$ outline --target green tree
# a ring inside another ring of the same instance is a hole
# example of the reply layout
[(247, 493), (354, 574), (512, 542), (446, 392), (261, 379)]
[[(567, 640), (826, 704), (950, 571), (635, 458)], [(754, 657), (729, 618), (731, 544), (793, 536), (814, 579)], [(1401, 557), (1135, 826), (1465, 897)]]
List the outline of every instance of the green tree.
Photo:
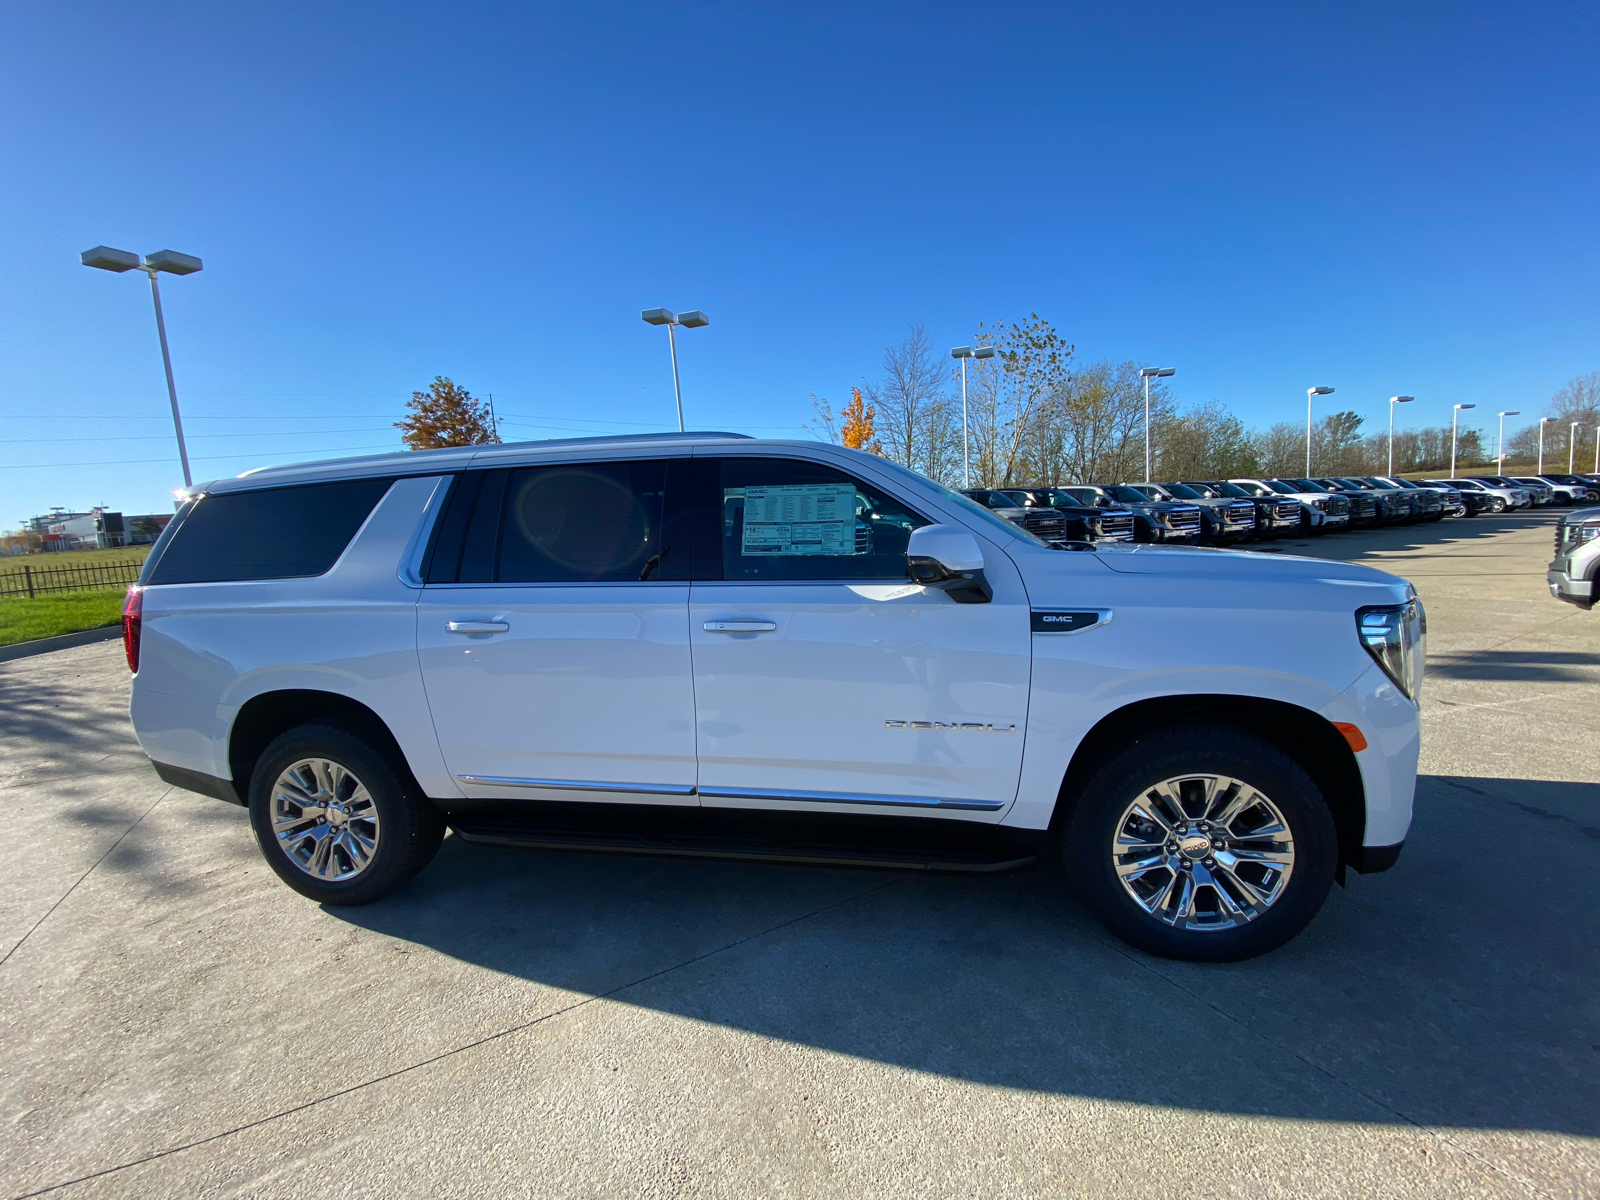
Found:
[(446, 377), (438, 376), (426, 391), (415, 391), (407, 405), (409, 413), (405, 420), (395, 423), (402, 432), (402, 440), (409, 450), (420, 450), (494, 443), (501, 442), (489, 404), (472, 397), (469, 392)]

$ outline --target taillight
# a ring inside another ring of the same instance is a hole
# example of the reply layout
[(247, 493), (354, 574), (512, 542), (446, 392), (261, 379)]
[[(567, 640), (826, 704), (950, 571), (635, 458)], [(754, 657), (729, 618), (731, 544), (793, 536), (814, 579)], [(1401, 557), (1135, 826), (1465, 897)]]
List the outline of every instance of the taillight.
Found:
[(139, 666), (142, 617), (142, 589), (137, 584), (128, 588), (122, 612), (122, 624), (125, 653), (130, 671), (137, 673)]

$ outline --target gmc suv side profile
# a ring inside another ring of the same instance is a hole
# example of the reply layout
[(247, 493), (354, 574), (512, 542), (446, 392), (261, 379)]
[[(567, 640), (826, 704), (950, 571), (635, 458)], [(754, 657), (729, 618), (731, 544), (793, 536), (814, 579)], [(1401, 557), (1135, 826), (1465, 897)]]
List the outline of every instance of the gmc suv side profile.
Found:
[(1425, 617), (1410, 584), (1368, 566), (1140, 545), (1045, 543), (960, 495), (878, 456), (829, 445), (690, 433), (443, 449), (265, 469), (194, 488), (149, 555), (123, 615), (136, 736), (166, 782), (246, 806), (260, 851), (284, 883), (321, 904), (365, 904), (397, 891), (430, 862), (448, 828), (468, 842), (981, 871), (1060, 861), (1093, 911), (1116, 934), (1152, 953), (1193, 960), (1239, 960), (1280, 946), (1313, 919), (1334, 880), (1392, 866), (1408, 833), (1416, 774)]

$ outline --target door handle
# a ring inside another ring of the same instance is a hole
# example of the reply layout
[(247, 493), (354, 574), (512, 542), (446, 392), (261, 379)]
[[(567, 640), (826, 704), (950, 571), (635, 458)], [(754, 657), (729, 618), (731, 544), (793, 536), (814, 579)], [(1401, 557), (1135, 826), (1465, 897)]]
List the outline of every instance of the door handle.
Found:
[(776, 622), (760, 620), (717, 620), (704, 622), (703, 629), (708, 632), (741, 633), (771, 632), (777, 629)]
[(471, 620), (448, 621), (447, 630), (452, 633), (459, 634), (490, 634), (507, 632), (509, 628), (509, 623), (501, 621)]

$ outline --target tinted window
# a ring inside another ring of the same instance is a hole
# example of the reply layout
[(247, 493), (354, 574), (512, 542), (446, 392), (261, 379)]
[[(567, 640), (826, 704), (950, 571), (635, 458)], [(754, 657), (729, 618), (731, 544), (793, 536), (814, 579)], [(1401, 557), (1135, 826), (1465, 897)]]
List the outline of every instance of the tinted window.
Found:
[(458, 484), (440, 524), (428, 572), (429, 583), (571, 583), (682, 579), (688, 578), (688, 546), (674, 547), (664, 535), (668, 462), (656, 460), (557, 465), (468, 473)]
[(153, 584), (191, 583), (309, 577), (329, 571), (393, 481), (383, 478), (313, 484), (287, 488), (207, 495), (196, 501), (156, 564), (148, 581)]
[(1153, 499), (1160, 500), (1160, 496), (1148, 495), (1140, 489), (1129, 486), (1113, 486), (1107, 490), (1112, 498), (1123, 503), (1129, 503), (1138, 504), (1148, 502)]
[(1265, 483), (1267, 487), (1280, 494), (1289, 495), (1295, 494), (1296, 489), (1283, 482), (1276, 480), (1266, 480)]
[(758, 458), (721, 460), (721, 536), (724, 580), (897, 580), (906, 578), (906, 551), (911, 529), (930, 523), (875, 488), (827, 466), (793, 460)]
[(1180, 483), (1162, 485), (1164, 489), (1171, 497), (1181, 499), (1195, 499), (1206, 498), (1200, 491)]

